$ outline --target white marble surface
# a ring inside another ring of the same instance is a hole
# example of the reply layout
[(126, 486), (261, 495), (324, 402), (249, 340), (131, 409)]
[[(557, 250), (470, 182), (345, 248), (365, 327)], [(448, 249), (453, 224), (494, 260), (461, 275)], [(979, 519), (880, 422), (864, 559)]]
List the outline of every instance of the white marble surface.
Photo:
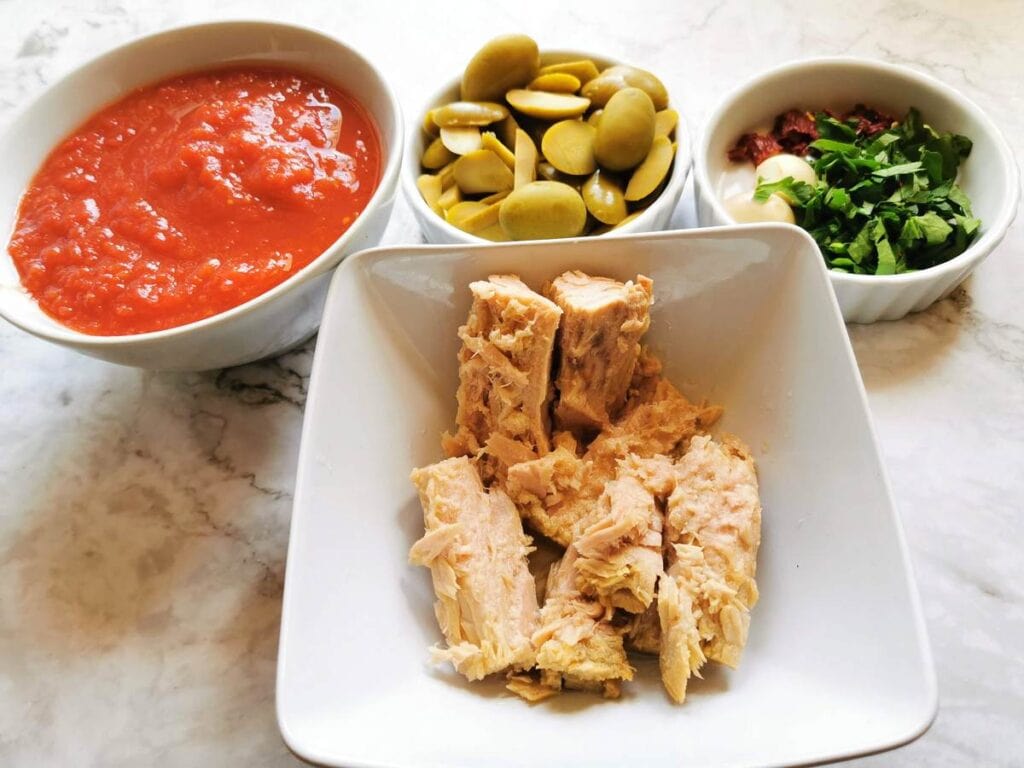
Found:
[[(0, 323), (0, 766), (297, 765), (277, 734), (273, 708), (275, 659), (293, 476), (313, 345), (275, 361), (205, 375), (156, 374), (106, 365), (48, 345)], [(554, 2), (393, 4), (334, 0), (235, 2), (91, 0), (75, 3), (6, 0), (0, 6), (0, 120), (78, 61), (131, 36), (188, 20), (264, 15), (316, 25), (355, 43), (390, 75), (410, 115), (438, 80), (456, 70), (485, 34), (520, 28), (547, 46), (596, 49), (664, 74), (693, 130), (725, 88), (765, 67), (802, 55), (841, 53), (875, 56), (920, 68), (962, 89), (989, 111), (1022, 157), (1024, 124), (1024, 6), (1014, 0), (822, 2), (590, 2), (572, 11)], [(1003, 244), (964, 288), (931, 310), (903, 321), (850, 329), (913, 556), (937, 664), (942, 706), (937, 721), (925, 737), (903, 750), (863, 760), (865, 766), (1018, 766), (1024, 764), (1024, 471), (1024, 221), (1020, 219)], [(419, 234), (403, 201), (386, 235), (386, 242), (418, 242)], [(689, 223), (688, 196), (676, 221)]]

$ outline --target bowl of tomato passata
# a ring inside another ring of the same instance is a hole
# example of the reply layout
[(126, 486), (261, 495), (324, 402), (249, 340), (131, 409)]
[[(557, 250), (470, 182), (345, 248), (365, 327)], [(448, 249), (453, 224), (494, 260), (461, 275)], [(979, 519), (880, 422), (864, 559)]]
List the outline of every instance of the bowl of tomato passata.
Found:
[(145, 37), (98, 57), (54, 84), (17, 117), (0, 140), (6, 170), (0, 179), (0, 212), (9, 226), (0, 262), (0, 314), (19, 327), (42, 338), (115, 363), (158, 369), (200, 370), (239, 364), (280, 353), (316, 332), (331, 272), (347, 254), (379, 243), (393, 204), (402, 149), (401, 111), (394, 94), (375, 67), (346, 44), (314, 30), (267, 22), (219, 22), (179, 28)]

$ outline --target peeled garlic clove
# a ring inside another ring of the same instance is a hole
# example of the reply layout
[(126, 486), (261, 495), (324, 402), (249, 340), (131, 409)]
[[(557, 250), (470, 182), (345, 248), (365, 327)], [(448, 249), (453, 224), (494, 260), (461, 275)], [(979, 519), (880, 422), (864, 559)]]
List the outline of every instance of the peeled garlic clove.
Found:
[(751, 192), (743, 192), (732, 196), (723, 201), (723, 205), (731, 217), (738, 223), (775, 222), (795, 223), (795, 217), (791, 208), (784, 198), (776, 194), (771, 195), (765, 203), (755, 200)]

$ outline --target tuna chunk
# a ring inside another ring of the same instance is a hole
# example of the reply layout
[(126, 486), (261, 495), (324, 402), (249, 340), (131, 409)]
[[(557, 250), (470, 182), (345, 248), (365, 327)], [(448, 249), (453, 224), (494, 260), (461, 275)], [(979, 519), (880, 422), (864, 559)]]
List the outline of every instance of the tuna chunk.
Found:
[(544, 292), (563, 310), (559, 339), (560, 349), (557, 380), (558, 400), (555, 410), (555, 427), (580, 433), (594, 433), (608, 426), (624, 404), (640, 351), (639, 340), (650, 325), (649, 309), (652, 302), (653, 282), (644, 276), (624, 284), (608, 278), (590, 276), (578, 271), (570, 271), (555, 279)]
[(606, 611), (599, 603), (583, 595), (577, 587), (575, 563), (578, 555), (571, 546), (560, 561), (554, 565), (549, 576), (545, 603), (541, 611), (540, 627), (534, 634), (532, 640), (536, 653), (536, 664), (542, 684), (556, 691), (562, 687), (602, 692), (606, 697), (615, 698), (619, 692), (619, 681), (632, 679), (634, 671), (627, 661), (621, 634), (606, 620)]
[(668, 501), (664, 535), (669, 568), (659, 584), (658, 603), (662, 637), (661, 666), (664, 685), (675, 701), (684, 700), (688, 676), (697, 673), (705, 658), (734, 667), (739, 663), (747, 639), (749, 612), (759, 598), (755, 578), (757, 552), (760, 541), (761, 510), (755, 467), (747, 446), (732, 436), (716, 442), (707, 436), (696, 436), (677, 465), (677, 484)]
[(657, 597), (645, 611), (634, 616), (628, 625), (625, 640), (627, 647), (632, 650), (648, 654), (656, 655), (660, 654), (661, 640), (661, 632), (659, 620)]
[(435, 614), (448, 646), (433, 652), (435, 661), (448, 661), (471, 681), (508, 668), (528, 668), (534, 662), (530, 637), (537, 628), (538, 608), (534, 580), (528, 569), (527, 556), (531, 550), (531, 539), (524, 534), (518, 512), (506, 494), (499, 490), (485, 491), (476, 467), (467, 457), (457, 457), (412, 471), (411, 478), (418, 490), (424, 513), (426, 534), (410, 549), (410, 563), (429, 567), (436, 595)]
[(579, 585), (584, 594), (594, 597), (609, 609), (620, 608), (633, 613), (642, 613), (654, 599), (657, 580), (662, 571), (662, 516), (651, 493), (637, 477), (621, 470), (616, 478), (608, 483), (590, 515), (581, 522), (581, 530), (573, 545), (579, 555), (575, 563)]
[(578, 456), (576, 442), (566, 433), (558, 433), (559, 447), (548, 456), (514, 465), (508, 469), (507, 489), (526, 521), (538, 532), (567, 548), (580, 532), (581, 521), (593, 512), (606, 484), (616, 478), (620, 461), (633, 462), (637, 473), (652, 490), (660, 487), (665, 495), (670, 489), (672, 473), (664, 469), (668, 458), (654, 459), (660, 454), (671, 454), (687, 439), (711, 425), (722, 411), (718, 407), (693, 405), (667, 380), (662, 379), (646, 393), (644, 402), (627, 403), (623, 416), (594, 439), (583, 456)]
[(479, 456), (481, 472), (485, 481), (503, 476), (510, 450), (508, 442), (488, 441), (495, 434), (519, 445), (532, 457), (544, 456), (550, 449), (549, 407), (553, 389), (550, 377), (555, 339), (561, 312), (555, 304), (533, 291), (515, 275), (497, 275), (470, 285), (473, 301), (467, 323), (458, 329), (462, 345), (459, 354), (459, 384), (457, 395), (456, 433), (444, 435), (443, 446), (449, 456)]

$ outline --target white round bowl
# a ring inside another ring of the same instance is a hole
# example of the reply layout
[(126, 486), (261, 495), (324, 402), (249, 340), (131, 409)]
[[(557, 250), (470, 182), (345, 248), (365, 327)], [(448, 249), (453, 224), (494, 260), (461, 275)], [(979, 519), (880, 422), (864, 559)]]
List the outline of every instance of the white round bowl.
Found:
[(958, 182), (971, 200), (974, 215), (982, 221), (980, 232), (966, 251), (947, 262), (922, 271), (889, 276), (859, 275), (830, 272), (831, 282), (846, 322), (868, 323), (901, 318), (910, 312), (920, 311), (952, 292), (1001, 241), (1016, 214), (1019, 195), (1018, 171), (1012, 152), (998, 129), (977, 105), (944, 83), (914, 70), (881, 62), (851, 58), (820, 58), (791, 63), (767, 72), (740, 86), (724, 98), (707, 121), (694, 158), (698, 221), (702, 227), (734, 223), (721, 202), (742, 183), (752, 190), (754, 179), (752, 166), (745, 177), (727, 157), (727, 152), (743, 132), (768, 129), (776, 115), (792, 108), (845, 110), (860, 102), (902, 118), (910, 107), (918, 107), (926, 121), (939, 130), (964, 134), (974, 142), (971, 154), (961, 166)]
[[(5, 172), (0, 179), (0, 215), (8, 227), (0, 262), (0, 314), (15, 325), (39, 337), (110, 362), (153, 369), (200, 370), (236, 365), (280, 353), (311, 336), (318, 328), (331, 272), (346, 255), (379, 243), (389, 217), (397, 185), (403, 137), (401, 108), (389, 85), (374, 66), (349, 46), (320, 32), (292, 25), (254, 21), (228, 21), (182, 27), (143, 37), (99, 56), (56, 82), (20, 113), (0, 139), (0, 154), (5, 160)], [(381, 177), (376, 192), (354, 224), (316, 259), (281, 284), (237, 307), (202, 320), (166, 330), (122, 336), (96, 336), (76, 332), (46, 315), (22, 286), (6, 245), (23, 191), (53, 146), (98, 110), (133, 89), (181, 73), (231, 64), (262, 63), (293, 67), (339, 86), (362, 104), (375, 120), (382, 143)]]
[[(417, 178), (422, 173), (420, 159), (426, 146), (426, 136), (422, 128), (423, 120), (428, 110), (459, 99), (461, 72), (427, 101), (424, 107), (410, 124), (402, 172), (402, 188), (427, 241), (436, 244), (470, 243), (475, 244), (492, 242), (451, 225), (427, 206), (416, 185)], [(666, 228), (685, 184), (692, 160), (692, 144), (681, 111), (676, 129), (677, 148), (670, 177), (661, 194), (637, 218), (611, 231), (616, 235), (664, 230)], [(601, 69), (623, 63), (581, 51), (541, 51), (541, 65), (589, 58)], [(672, 84), (663, 79), (670, 96), (669, 107), (674, 107), (671, 97), (673, 93)]]

